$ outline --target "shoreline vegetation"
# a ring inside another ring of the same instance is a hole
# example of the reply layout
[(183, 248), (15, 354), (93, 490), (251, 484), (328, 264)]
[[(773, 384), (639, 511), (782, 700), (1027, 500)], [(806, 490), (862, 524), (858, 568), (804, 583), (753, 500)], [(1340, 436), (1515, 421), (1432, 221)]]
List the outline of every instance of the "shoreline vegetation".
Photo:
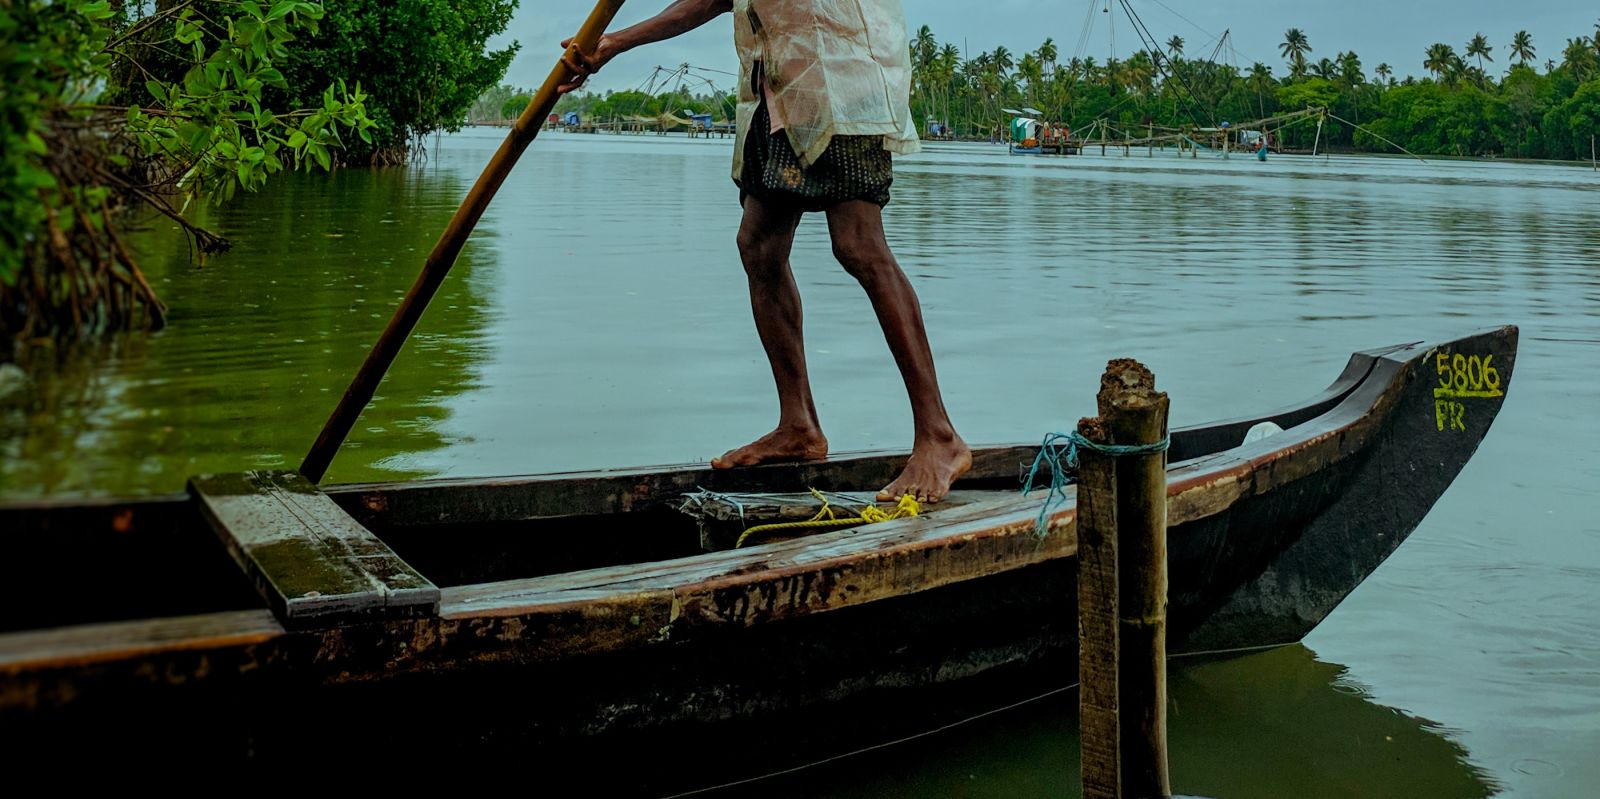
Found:
[(154, 222), (175, 224), (185, 233), (195, 263), (230, 246), (225, 238), (194, 223), (196, 208), (257, 189), (284, 171), (408, 163), (417, 157), (423, 135), (460, 128), (475, 98), (500, 81), (517, 47), (490, 49), (487, 41), (506, 29), (518, 0), (346, 0), (326, 4), (304, 0), (174, 0), (143, 4), (111, 0), (0, 0), (0, 142), (0, 362), (14, 357), (13, 348), (123, 329), (158, 329), (166, 319), (166, 304), (144, 277), (130, 236)]
[[(1112, 145), (1122, 138), (1142, 139), (1150, 128), (1197, 130), (1314, 108), (1325, 108), (1319, 147), (1343, 153), (1386, 153), (1400, 148), (1423, 157), (1514, 159), (1558, 163), (1591, 163), (1600, 129), (1600, 23), (1568, 39), (1555, 57), (1540, 59), (1540, 46), (1527, 31), (1517, 31), (1498, 47), (1484, 34), (1476, 35), (1459, 50), (1444, 42), (1424, 47), (1424, 75), (1400, 77), (1386, 62), (1369, 69), (1353, 49), (1320, 58), (1307, 33), (1289, 28), (1278, 47), (1285, 75), (1277, 77), (1274, 66), (1257, 62), (1246, 68), (1216, 60), (1232, 48), (1218, 42), (1207, 57), (1189, 57), (1182, 36), (1119, 60), (1080, 55), (1065, 59), (1049, 37), (1036, 49), (1018, 54), (1003, 46), (965, 59), (955, 43), (941, 42), (927, 25), (917, 30), (909, 44), (913, 74), (911, 110), (925, 139), (941, 128), (960, 140), (1003, 140), (1015, 108), (1037, 109), (1041, 120), (1080, 132), (1096, 124), (1110, 127)], [(681, 80), (661, 91), (631, 90), (569, 95), (557, 106), (557, 113), (576, 112), (586, 121), (637, 121), (688, 110), (731, 119), (734, 105), (728, 92), (693, 91)], [(1279, 129), (1279, 146), (1310, 151), (1317, 139), (1318, 118), (1312, 116)], [(480, 103), (477, 110), (520, 111), (514, 88), (498, 86), (498, 102)]]

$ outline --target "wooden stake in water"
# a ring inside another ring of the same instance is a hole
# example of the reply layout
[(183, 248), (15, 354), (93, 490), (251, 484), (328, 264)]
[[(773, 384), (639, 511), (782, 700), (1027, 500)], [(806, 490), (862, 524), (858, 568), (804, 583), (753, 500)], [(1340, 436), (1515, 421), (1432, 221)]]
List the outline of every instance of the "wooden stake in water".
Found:
[[(1166, 620), (1167, 594), (1166, 547), (1166, 477), (1164, 453), (1115, 457), (1080, 446), (1077, 528), (1079, 543), (1080, 708), (1082, 769), (1082, 795), (1087, 799), (1141, 799), (1171, 795), (1167, 753)], [(1135, 361), (1120, 360), (1109, 363), (1097, 398), (1100, 417), (1080, 421), (1079, 435), (1100, 444), (1152, 446), (1167, 439), (1168, 396), (1155, 390), (1152, 373)]]
[[(479, 219), (524, 150), (534, 140), (559, 97), (558, 87), (578, 77), (562, 57), (516, 122), (456, 212), (429, 255), (421, 271), (335, 409), (300, 467), (300, 473), (314, 483), (321, 481), (333, 459), (452, 266)], [(625, 0), (599, 0), (568, 48), (570, 53), (591, 52)]]

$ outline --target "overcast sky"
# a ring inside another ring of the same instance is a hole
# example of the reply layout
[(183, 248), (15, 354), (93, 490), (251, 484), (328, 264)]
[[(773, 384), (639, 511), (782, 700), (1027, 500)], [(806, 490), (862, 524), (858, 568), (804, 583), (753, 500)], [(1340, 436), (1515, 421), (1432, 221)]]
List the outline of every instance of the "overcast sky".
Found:
[[(1305, 30), (1314, 49), (1313, 60), (1352, 48), (1358, 52), (1368, 73), (1382, 61), (1391, 64), (1398, 75), (1421, 74), (1424, 48), (1437, 40), (1452, 44), (1459, 52), (1474, 33), (1483, 32), (1495, 47), (1496, 66), (1505, 68), (1507, 44), (1516, 30), (1526, 29), (1533, 35), (1540, 61), (1559, 57), (1568, 37), (1593, 33), (1600, 4), (1574, 0), (1329, 0), (1325, 2), (1199, 2), (1195, 0), (1130, 0), (1134, 9), (1161, 42), (1176, 34), (1185, 38), (1188, 56), (1208, 56), (1224, 30), (1231, 30), (1234, 56), (1222, 58), (1247, 69), (1256, 60), (1270, 64), (1279, 76), (1287, 71), (1276, 48), (1288, 27)], [(903, 0), (910, 29), (929, 24), (941, 42), (953, 42), (974, 54), (1003, 44), (1015, 53), (1035, 49), (1046, 36), (1054, 37), (1063, 62), (1076, 55), (1091, 55), (1101, 62), (1114, 51), (1107, 21), (1114, 22), (1115, 52), (1120, 58), (1139, 48), (1138, 39), (1117, 0), (1111, 0), (1111, 14), (1101, 13), (1105, 0), (1096, 0), (1094, 27), (1081, 54), (1078, 47), (1093, 6), (1086, 0)], [(672, 67), (682, 63), (731, 72), (737, 67), (728, 16), (686, 36), (628, 53), (614, 60), (590, 85), (597, 90), (638, 88), (657, 64)], [(506, 78), (517, 86), (538, 86), (558, 54), (558, 42), (575, 31), (590, 8), (590, 0), (523, 0), (512, 24), (500, 41), (515, 39), (523, 45)], [(629, 0), (613, 28), (635, 23), (666, 6), (669, 0)], [(732, 77), (710, 74), (725, 89), (733, 89)]]

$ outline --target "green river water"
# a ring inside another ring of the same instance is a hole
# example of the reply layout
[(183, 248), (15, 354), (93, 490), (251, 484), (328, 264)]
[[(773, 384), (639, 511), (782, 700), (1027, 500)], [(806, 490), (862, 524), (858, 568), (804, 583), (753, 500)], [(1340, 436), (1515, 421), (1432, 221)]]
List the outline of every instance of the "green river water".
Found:
[[(1107, 357), (1139, 357), (1171, 394), (1176, 425), (1276, 407), (1320, 391), (1353, 351), (1515, 322), (1523, 327), (1520, 366), (1503, 413), (1478, 455), (1411, 539), (1301, 646), (1217, 662), (1180, 663), (1173, 672), (1173, 771), (1179, 791), (1225, 797), (1582, 797), (1600, 785), (1600, 187), (1600, 175), (1573, 167), (1343, 158), (1012, 157), (987, 145), (943, 144), (900, 162), (887, 222), (891, 242), (920, 292), (953, 419), (973, 443), (1030, 442), (1085, 415)], [(548, 134), (527, 152), (329, 474), (330, 481), (509, 474), (701, 460), (770, 428), (776, 407), (732, 242), (739, 213), (729, 174), (730, 140)], [(152, 230), (141, 247), (152, 281), (173, 306), (169, 329), (27, 362), (33, 385), (0, 410), (0, 498), (175, 492), (190, 473), (295, 466), (501, 133), (474, 129), (439, 141), (422, 167), (290, 177), (205, 217), (237, 247), (197, 269), (170, 230)], [(1065, 797), (1076, 793), (1076, 694), (1066, 693), (945, 732), (773, 779), (754, 789), (768, 795)], [(831, 261), (824, 224), (802, 224), (793, 260), (807, 304), (808, 349), (821, 417), (836, 451), (910, 444), (906, 399), (863, 294)]]

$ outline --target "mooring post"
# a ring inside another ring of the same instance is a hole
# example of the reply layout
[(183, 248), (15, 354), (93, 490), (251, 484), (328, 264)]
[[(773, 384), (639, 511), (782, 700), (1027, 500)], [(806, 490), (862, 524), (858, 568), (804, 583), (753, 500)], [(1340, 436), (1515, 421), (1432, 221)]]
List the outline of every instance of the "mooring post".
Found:
[(1085, 799), (1152, 799), (1171, 795), (1167, 753), (1166, 616), (1168, 583), (1166, 553), (1166, 456), (1168, 396), (1155, 390), (1153, 374), (1135, 360), (1115, 360), (1108, 363), (1097, 398), (1099, 416), (1079, 423), (1078, 531), (1082, 793)]

